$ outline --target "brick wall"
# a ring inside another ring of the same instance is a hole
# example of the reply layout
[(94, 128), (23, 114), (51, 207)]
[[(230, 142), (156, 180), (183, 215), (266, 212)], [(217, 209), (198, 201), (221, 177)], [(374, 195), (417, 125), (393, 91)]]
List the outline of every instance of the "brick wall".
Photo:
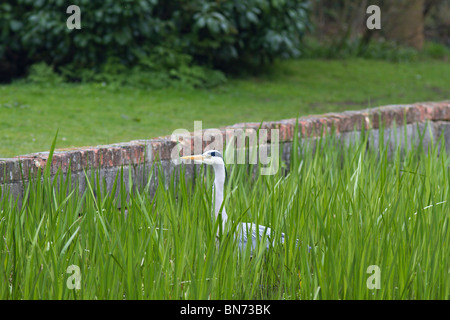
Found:
[[(65, 175), (69, 172), (72, 176), (73, 186), (77, 186), (82, 191), (85, 187), (85, 169), (88, 173), (94, 170), (99, 172), (109, 191), (120, 168), (124, 168), (124, 183), (129, 180), (127, 175), (131, 174), (136, 187), (144, 185), (148, 182), (150, 173), (156, 170), (151, 164), (160, 164), (167, 178), (164, 183), (168, 183), (170, 175), (178, 169), (171, 161), (170, 157), (175, 144), (168, 136), (147, 140), (138, 140), (124, 143), (67, 150), (57, 150), (54, 155), (52, 163), (48, 164), (48, 152), (20, 156), (8, 159), (0, 159), (0, 186), (3, 191), (10, 190), (11, 195), (21, 197), (24, 184), (37, 173), (38, 169), (51, 165), (51, 172), (54, 176), (59, 168)], [(298, 119), (299, 133), (302, 139), (314, 138), (333, 131), (344, 139), (349, 139), (363, 129), (371, 129), (372, 135), (369, 143), (376, 145), (378, 140), (378, 130), (383, 122), (387, 138), (394, 134), (401, 134), (405, 131), (401, 127), (407, 125), (407, 134), (412, 137), (418, 131), (413, 127), (418, 125), (422, 128), (428, 128), (424, 143), (445, 134), (446, 148), (450, 150), (450, 101), (443, 102), (431, 102), (408, 105), (392, 105), (357, 111), (350, 111), (302, 117)], [(295, 127), (297, 119), (288, 119), (279, 121), (265, 122), (261, 125), (263, 129), (279, 129), (279, 138), (283, 145), (283, 159), (289, 162), (290, 144), (293, 140)], [(226, 142), (226, 129), (256, 129), (260, 127), (261, 123), (239, 123), (234, 125), (220, 129)], [(195, 179), (196, 173), (195, 167), (188, 167), (185, 173)], [(158, 182), (155, 173), (150, 183), (153, 189)], [(194, 139), (191, 139), (191, 153), (193, 153)], [(210, 142), (206, 141), (203, 148)]]

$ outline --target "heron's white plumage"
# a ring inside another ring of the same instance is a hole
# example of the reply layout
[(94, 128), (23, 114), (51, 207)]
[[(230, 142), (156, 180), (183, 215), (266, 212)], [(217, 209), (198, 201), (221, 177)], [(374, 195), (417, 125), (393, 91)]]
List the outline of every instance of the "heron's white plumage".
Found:
[[(263, 244), (264, 239), (266, 248), (269, 249), (271, 244), (271, 229), (265, 226), (252, 223), (240, 223), (236, 231), (237, 239), (239, 242), (239, 249), (242, 251), (247, 249), (247, 244), (251, 243), (250, 253), (252, 254), (256, 248), (258, 241)], [(280, 242), (284, 244), (284, 235), (282, 232)], [(274, 245), (273, 240), (272, 241), (272, 245)]]
[[(213, 190), (213, 206), (216, 221), (221, 214), (222, 223), (222, 230), (223, 234), (227, 234), (227, 223), (228, 217), (223, 203), (224, 199), (224, 186), (226, 174), (225, 164), (221, 154), (215, 150), (204, 152), (202, 155), (181, 157), (185, 160), (192, 160), (213, 166), (215, 176)], [(251, 244), (250, 253), (252, 254), (256, 248), (259, 241), (260, 245), (264, 240), (266, 248), (269, 249), (272, 241), (272, 245), (276, 244), (272, 239), (271, 229), (265, 226), (252, 223), (239, 223), (234, 234), (235, 239), (239, 242), (239, 249), (242, 251), (247, 249), (247, 245)], [(285, 235), (282, 232), (280, 241), (283, 245)], [(220, 230), (218, 232), (219, 235)]]

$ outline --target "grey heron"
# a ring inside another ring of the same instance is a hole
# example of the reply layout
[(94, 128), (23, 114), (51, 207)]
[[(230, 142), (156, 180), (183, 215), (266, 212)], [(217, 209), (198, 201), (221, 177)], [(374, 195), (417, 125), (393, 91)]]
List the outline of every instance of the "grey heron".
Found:
[[(221, 153), (216, 150), (209, 150), (200, 155), (186, 156), (180, 158), (184, 160), (194, 160), (194, 162), (213, 166), (214, 172), (213, 199), (213, 205), (216, 221), (218, 220), (221, 213), (222, 223), (222, 231), (226, 230), (228, 218), (223, 201), (224, 203), (224, 186), (226, 175), (226, 170), (224, 160)], [(258, 241), (266, 241), (266, 246), (269, 250), (272, 230), (268, 227), (251, 223), (239, 223), (236, 228), (235, 235), (235, 239), (237, 238), (240, 251), (244, 250), (247, 246), (250, 238), (251, 243), (250, 254), (252, 254), (256, 247)], [(285, 234), (281, 233), (280, 241), (283, 245), (284, 243)]]

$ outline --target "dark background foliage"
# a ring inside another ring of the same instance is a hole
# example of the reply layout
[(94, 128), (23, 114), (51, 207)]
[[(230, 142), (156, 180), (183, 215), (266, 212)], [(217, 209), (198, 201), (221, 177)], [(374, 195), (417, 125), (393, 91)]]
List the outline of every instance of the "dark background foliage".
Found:
[[(426, 51), (436, 58), (445, 59), (448, 55), (450, 2), (445, 0), (247, 0), (7, 0), (0, 2), (0, 83), (27, 76), (32, 82), (92, 81), (153, 88), (174, 85), (197, 87), (210, 87), (224, 82), (228, 74), (259, 71), (275, 59), (296, 57), (323, 58), (342, 58), (355, 56), (399, 61), (416, 59), (419, 51)], [(366, 29), (366, 8), (370, 3), (382, 7), (382, 30)], [(73, 3), (81, 8), (81, 30), (69, 30), (66, 25), (69, 14), (65, 11)]]
[[(207, 77), (206, 67), (230, 72), (243, 65), (263, 65), (278, 57), (297, 57), (301, 52), (302, 37), (309, 24), (307, 0), (250, 0), (246, 1), (220, 0), (88, 0), (67, 1), (63, 0), (9, 0), (0, 4), (0, 81), (8, 81), (13, 78), (25, 75), (33, 64), (44, 63), (63, 73), (72, 80), (88, 80), (94, 76), (88, 71), (99, 72), (108, 71), (113, 74), (122, 71), (122, 66), (126, 68), (135, 67), (148, 72), (167, 71), (176, 77), (192, 73)], [(65, 24), (69, 16), (66, 12), (68, 6), (74, 4), (81, 8), (81, 30), (69, 30)], [(195, 65), (202, 69), (188, 69)]]

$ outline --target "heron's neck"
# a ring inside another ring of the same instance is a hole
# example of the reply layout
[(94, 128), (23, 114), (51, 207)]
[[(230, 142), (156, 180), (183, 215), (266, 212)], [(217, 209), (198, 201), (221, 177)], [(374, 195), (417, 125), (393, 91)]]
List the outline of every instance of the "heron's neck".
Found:
[(222, 206), (224, 199), (224, 193), (225, 171), (225, 167), (222, 165), (213, 165), (215, 177), (213, 190), (214, 204), (214, 208), (215, 218), (218, 219), (220, 211), (222, 215), (222, 226), (224, 231), (225, 224), (227, 220), (227, 215), (225, 210), (225, 206)]

